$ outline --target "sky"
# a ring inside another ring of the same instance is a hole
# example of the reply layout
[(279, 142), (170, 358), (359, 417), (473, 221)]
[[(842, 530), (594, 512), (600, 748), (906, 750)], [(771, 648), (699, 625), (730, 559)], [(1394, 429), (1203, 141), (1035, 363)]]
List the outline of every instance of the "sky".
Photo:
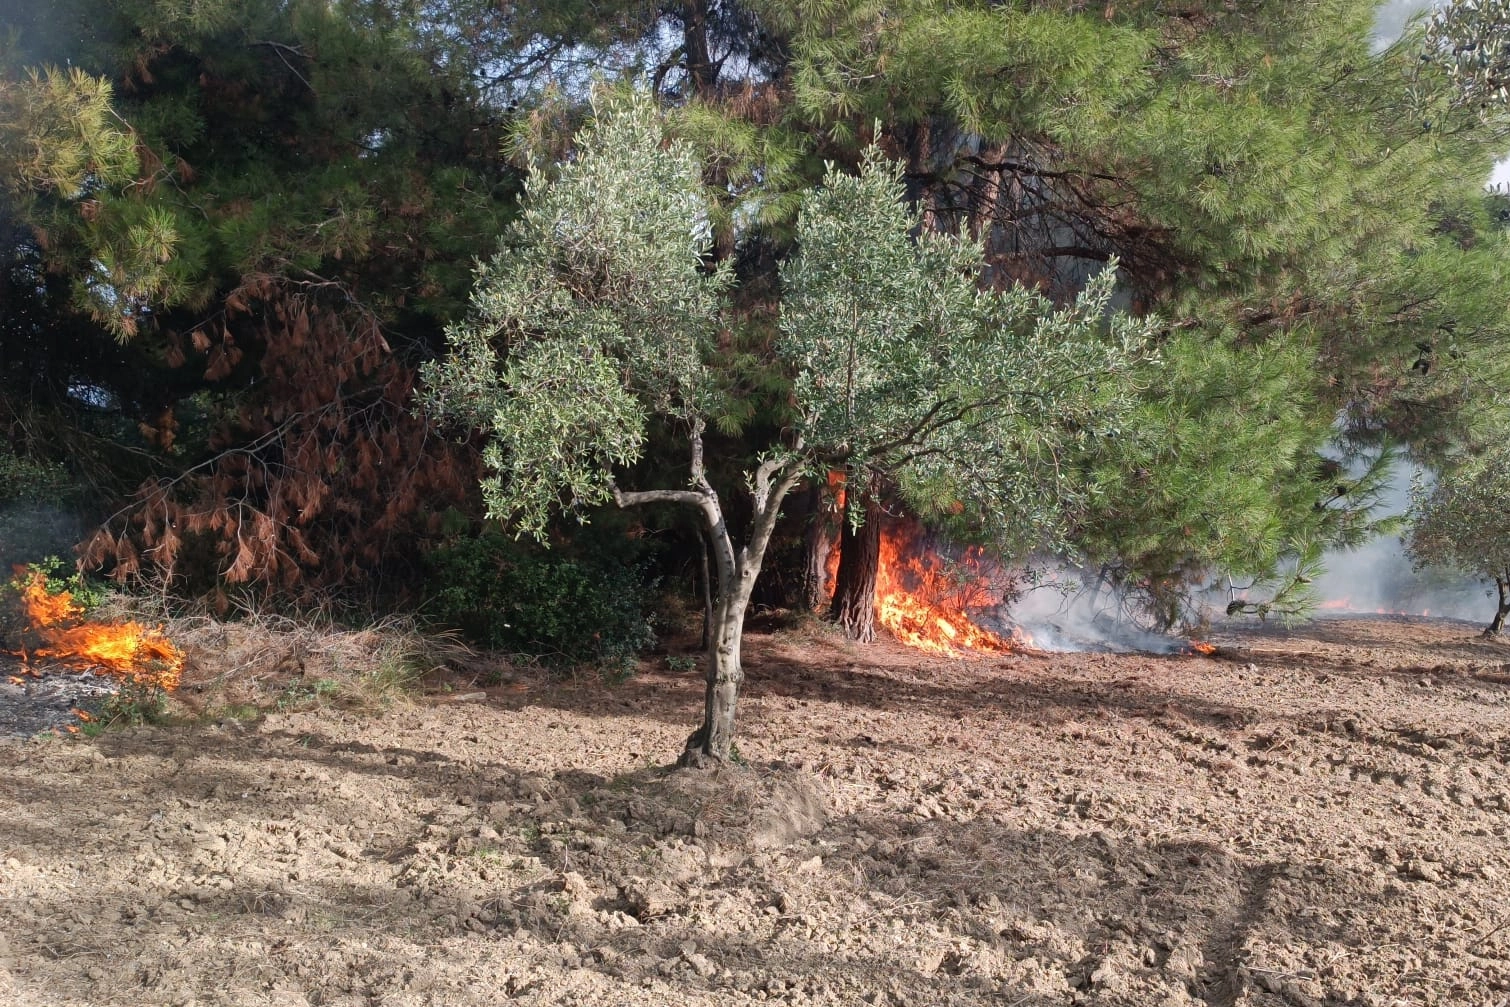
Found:
[[(1444, 5), (1445, 0), (1385, 0), (1379, 7), (1376, 17), (1376, 38), (1383, 45), (1397, 38), (1406, 22), (1414, 15), (1431, 7)], [(1510, 187), (1510, 157), (1497, 163), (1489, 182)]]
[(1429, 7), (1443, 5), (1443, 0), (1387, 0), (1380, 4), (1376, 18), (1376, 35), (1386, 42), (1398, 37), (1409, 18)]

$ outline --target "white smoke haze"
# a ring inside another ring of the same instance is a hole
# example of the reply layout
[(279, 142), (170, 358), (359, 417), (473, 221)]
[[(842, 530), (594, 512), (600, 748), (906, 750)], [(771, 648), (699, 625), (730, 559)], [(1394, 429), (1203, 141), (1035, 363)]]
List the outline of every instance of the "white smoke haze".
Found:
[[(1004, 625), (1017, 626), (1031, 635), (1035, 648), (1051, 651), (1139, 651), (1162, 654), (1186, 649), (1187, 640), (1150, 630), (1135, 598), (1106, 584), (1096, 587), (1094, 573), (1061, 563), (1043, 561), (1013, 573), (1021, 593), (994, 614)], [(1324, 572), (1311, 586), (1319, 603), (1314, 618), (1378, 614), (1446, 618), (1486, 625), (1496, 607), (1493, 586), (1454, 570), (1414, 570), (1399, 533), (1379, 537), (1354, 550), (1332, 550), (1323, 557)], [(1412, 482), (1429, 478), (1427, 472), (1405, 461), (1395, 463), (1373, 518), (1402, 517), (1408, 512)], [(1197, 594), (1187, 618), (1192, 624), (1208, 621), (1213, 625), (1253, 623), (1255, 615), (1226, 616), (1225, 608), (1233, 596), (1226, 577), (1218, 577), (1205, 592)], [(1360, 475), (1368, 460), (1364, 458), (1350, 467), (1352, 476)], [(1255, 591), (1250, 599), (1262, 600)]]
[(1374, 541), (1355, 551), (1327, 554), (1327, 574), (1317, 579), (1315, 586), (1323, 600), (1321, 612), (1401, 614), (1450, 618), (1487, 623), (1494, 613), (1493, 588), (1467, 575), (1443, 571), (1415, 571), (1396, 537)]
[(1058, 562), (1034, 565), (1031, 574), (1019, 571), (1020, 584), (1025, 588), (1019, 596), (1001, 608), (1000, 617), (1031, 635), (1034, 648), (1051, 651), (1143, 652), (1166, 655), (1187, 648), (1187, 640), (1150, 630), (1140, 617), (1136, 603), (1125, 593), (1106, 583), (1099, 584), (1081, 570)]
[[(1354, 550), (1333, 550), (1324, 556), (1325, 573), (1312, 585), (1322, 602), (1321, 613), (1370, 613), (1446, 617), (1487, 623), (1493, 614), (1492, 586), (1456, 571), (1428, 569), (1417, 571), (1413, 567), (1399, 535), (1386, 535), (1375, 539)], [(1415, 480), (1427, 480), (1429, 474), (1404, 460), (1395, 465), (1375, 518), (1403, 516), (1410, 506), (1410, 488)]]

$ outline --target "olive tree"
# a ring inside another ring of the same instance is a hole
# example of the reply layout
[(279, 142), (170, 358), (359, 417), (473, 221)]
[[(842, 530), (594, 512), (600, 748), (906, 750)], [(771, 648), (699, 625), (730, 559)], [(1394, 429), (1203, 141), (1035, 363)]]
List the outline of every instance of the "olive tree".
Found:
[[(481, 428), (486, 437), (484, 496), (492, 515), (539, 539), (557, 510), (582, 516), (593, 505), (681, 504), (697, 515), (712, 543), (717, 591), (707, 665), (704, 721), (688, 740), (681, 762), (693, 766), (717, 763), (729, 756), (740, 683), (742, 622), (784, 499), (807, 474), (835, 465), (899, 466), (944, 492), (991, 498), (1004, 521), (1016, 499), (1015, 481), (1046, 471), (1043, 426), (1056, 416), (1078, 416), (1070, 389), (1111, 380), (1146, 332), (1120, 315), (1107, 315), (1110, 272), (1073, 306), (1058, 310), (1032, 291), (978, 291), (982, 252), (976, 244), (917, 232), (917, 217), (904, 206), (898, 169), (872, 150), (857, 177), (831, 168), (822, 186), (806, 194), (799, 219), (797, 257), (784, 268), (780, 332), (770, 363), (790, 378), (789, 421), (780, 437), (763, 447), (742, 485), (748, 518), (735, 530), (705, 461), (705, 432), (724, 407), (717, 336), (729, 323), (730, 267), (712, 261), (711, 203), (697, 155), (688, 144), (668, 139), (648, 98), (604, 95), (566, 162), (532, 169), (521, 213), (492, 259), (478, 267), (469, 317), (448, 329), (449, 355), (426, 371), (430, 408)], [(655, 485), (627, 485), (652, 423), (685, 437), (686, 467)]]
[(1510, 614), (1510, 444), (1504, 444), (1462, 465), (1442, 472), (1432, 487), (1418, 486), (1414, 488), (1406, 550), (1417, 565), (1450, 567), (1495, 583), (1498, 601), (1494, 617), (1486, 629), (1485, 636), (1498, 636)]
[(1453, 0), (1433, 10), (1426, 26), (1425, 59), (1442, 66), (1455, 86), (1457, 104), (1475, 109), (1482, 114), (1502, 113), (1510, 103), (1510, 0)]

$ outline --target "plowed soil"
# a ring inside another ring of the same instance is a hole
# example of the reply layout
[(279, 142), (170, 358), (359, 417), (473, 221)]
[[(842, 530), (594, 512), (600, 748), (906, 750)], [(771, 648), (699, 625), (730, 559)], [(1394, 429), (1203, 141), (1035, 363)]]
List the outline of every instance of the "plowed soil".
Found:
[(967, 661), (923, 657), (889, 643), (855, 648), (811, 630), (750, 636), (737, 766), (711, 775), (665, 770), (699, 713), (701, 684), (661, 660), (621, 687), (518, 673), (487, 689), (463, 679), (376, 716), (327, 706), (0, 746), (0, 1003), (20, 1005), (718, 1005), (747, 1003), (921, 1005), (1497, 1005), (1510, 1004), (1510, 648), (1459, 622), (1325, 620), (1297, 632), (1228, 632), (1215, 657), (1024, 653)]

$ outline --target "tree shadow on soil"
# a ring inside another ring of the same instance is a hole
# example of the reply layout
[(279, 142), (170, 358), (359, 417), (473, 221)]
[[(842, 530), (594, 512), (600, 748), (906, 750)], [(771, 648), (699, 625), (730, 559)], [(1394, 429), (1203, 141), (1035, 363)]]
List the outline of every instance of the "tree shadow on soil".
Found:
[[(1149, 669), (1150, 659), (1167, 668), (1186, 662), (1196, 669), (1212, 659), (1240, 665), (1255, 658), (1241, 647), (1225, 648), (1222, 657), (1126, 654), (1094, 655), (1103, 665), (1094, 673), (1079, 671), (1072, 662), (1086, 657), (1030, 652), (1001, 657), (949, 662), (879, 644), (869, 653), (839, 641), (805, 641), (793, 652), (781, 638), (756, 637), (748, 642), (742, 701), (790, 704), (829, 703), (866, 711), (957, 716), (962, 710), (1041, 726), (1056, 725), (1096, 714), (1152, 719), (1170, 715), (1214, 729), (1244, 729), (1275, 714), (1257, 698), (1222, 701), (1161, 683), (1158, 671)], [(627, 711), (690, 730), (700, 718), (703, 685), (700, 674), (649, 672), (621, 686), (549, 687), (523, 692), (489, 691), (489, 704), (515, 711), (533, 707), (567, 710), (590, 715)], [(1343, 654), (1307, 653), (1286, 661), (1316, 675), (1365, 681), (1382, 677), (1415, 681), (1424, 675), (1494, 691), (1486, 702), (1496, 703), (1502, 683), (1491, 673), (1473, 670), (1486, 660), (1482, 649), (1469, 643), (1444, 645), (1441, 662), (1400, 667), (1378, 666)], [(1444, 663), (1472, 654), (1480, 664), (1473, 667)]]
[[(1061, 1005), (1078, 991), (1097, 1004), (1159, 1003), (1168, 994), (1228, 1007), (1258, 988), (1290, 1005), (1324, 1000), (1318, 960), (1262, 958), (1264, 947), (1301, 947), (1365, 961), (1377, 945), (1411, 940), (1410, 890), (1344, 864), (1242, 856), (1213, 838), (1143, 843), (1078, 820), (1035, 828), (890, 811), (865, 812), (818, 825), (792, 769), (774, 762), (704, 786), (709, 777), (650, 767), (609, 776), (577, 769), (540, 774), (506, 759), (382, 741), (375, 721), (368, 741), (346, 741), (315, 728), (155, 729), (107, 734), (93, 742), (104, 759), (79, 758), (79, 773), (0, 780), (0, 797), (27, 813), (6, 825), (0, 859), (24, 848), (31, 859), (130, 858), (150, 839), (185, 880), (153, 906), (125, 879), (48, 893), (34, 905), (0, 904), (16, 947), (37, 974), (78, 976), (77, 957), (100, 963), (109, 982), (131, 982), (136, 1002), (153, 1002), (152, 978), (134, 958), (147, 941), (196, 927), (223, 974), (254, 976), (266, 960), (281, 981), (316, 983), (298, 971), (313, 949), (385, 934), (398, 958), (456, 940), (486, 965), (480, 982), (511, 997), (545, 996), (553, 977), (585, 969), (618, 984), (706, 991), (739, 990), (849, 1004), (903, 994), (910, 1003)], [(1247, 739), (1254, 755), (1283, 751), (1285, 730), (1333, 736), (1360, 772), (1390, 772), (1346, 753), (1357, 742), (1428, 760), (1449, 744), (1505, 765), (1504, 741), (1377, 725), (1338, 709), (1289, 716), (1163, 689), (1145, 667), (1083, 675), (1055, 670), (1052, 658), (1012, 657), (931, 677), (927, 665), (862, 666), (843, 648), (819, 649), (821, 669), (784, 657), (770, 645), (749, 661), (748, 697), (773, 704), (834, 703), (881, 712), (955, 717), (962, 709), (987, 713), (1004, 727), (1064, 724), (1103, 713), (1242, 730), (1262, 720), (1276, 730)], [(235, 870), (196, 857), (190, 825), (244, 832), (317, 814), (336, 824), (379, 817), (381, 831), (339, 852), (317, 850), (319, 874), (290, 880), (278, 865), (249, 860), (229, 890), (204, 881)], [(655, 675), (621, 688), (558, 688), (523, 694), (494, 689), (488, 703), (468, 705), (469, 729), (487, 733), (492, 719), (541, 705), (596, 717), (632, 712), (690, 729), (702, 694), (698, 678)], [(77, 904), (129, 909), (131, 941), (117, 928), (76, 926)], [(240, 946), (195, 920), (221, 920), (231, 930), (281, 928), (283, 946)], [(393, 962), (372, 962), (363, 995), (378, 1000), (408, 983)], [(390, 782), (404, 807), (393, 817), (356, 785), (363, 779)], [(163, 765), (115, 781), (105, 760), (154, 758)], [(1376, 678), (1381, 669), (1336, 667), (1333, 672)], [(127, 1002), (97, 988), (94, 1002)]]
[[(286, 884), (275, 867), (252, 862), (227, 891), (191, 878), (216, 876), (224, 866), (183, 853), (183, 883), (151, 906), (125, 881), (63, 891), (24, 909), (8, 907), (17, 952), (34, 957), (33, 970), (79, 972), (74, 958), (99, 963), (111, 981), (136, 983), (134, 995), (150, 1001), (153, 977), (137, 956), (152, 938), (189, 932), (214, 949), (214, 974), (325, 984), (324, 995), (358, 992), (376, 998), (403, 988), (405, 956), (445, 941), (449, 954), (477, 955), (477, 982), (515, 998), (545, 990), (558, 974), (586, 968), (624, 987), (659, 983), (682, 991), (763, 990), (773, 1000), (795, 993), (829, 1003), (975, 1004), (1060, 1005), (1079, 990), (1094, 1004), (1156, 1003), (1176, 991), (1215, 1007), (1229, 1007), (1266, 981), (1292, 1003), (1316, 1002), (1322, 993), (1299, 963), (1251, 958), (1251, 937), (1281, 934), (1285, 943), (1368, 952), (1379, 919), (1399, 909), (1397, 896), (1377, 891), (1343, 865), (1241, 860), (1217, 841), (1199, 839), (1145, 844), (1110, 834), (872, 812), (794, 828), (789, 836), (757, 838), (757, 818), (718, 820), (719, 808), (765, 801), (790, 772), (777, 765), (704, 787), (705, 775), (645, 770), (609, 779), (579, 771), (532, 777), (499, 764), (497, 797), (507, 808), (478, 803), (443, 821), (416, 814), (393, 840), (347, 854), (374, 867), (344, 881), (337, 870)], [(163, 791), (199, 803), (195, 814), (217, 821), (268, 813), (258, 802), (233, 797), (260, 779), (257, 761), (298, 757), (340, 773), (367, 771), (361, 759), (394, 750), (259, 752), (243, 744), (219, 753), (213, 739), (200, 739), (202, 756), (241, 758), (246, 769), (219, 773), (223, 797), (206, 797), (203, 779), (181, 774), (162, 780)], [(28, 792), (40, 823), (12, 836), (10, 843), (59, 852), (81, 845), (79, 819), (46, 811), (88, 806), (90, 780)], [(376, 932), (390, 938), (383, 962), (312, 976), (299, 970), (316, 948), (356, 958)], [(79, 927), (71, 906), (123, 907), (133, 925), (127, 943), (116, 929)], [(154, 803), (126, 791), (93, 795), (93, 808), (104, 817)], [(453, 777), (421, 774), (414, 781), (445, 800)], [(278, 942), (242, 944), (225, 938), (272, 929)], [(123, 829), (109, 838), (126, 854), (134, 837)]]
[[(1135, 685), (1052, 673), (1049, 660), (1039, 659), (1029, 671), (1015, 663), (1005, 675), (1001, 663), (984, 663), (943, 678), (929, 678), (927, 673), (855, 666), (839, 669), (816, 669), (800, 663), (760, 658), (746, 661), (741, 701), (789, 701), (793, 703), (828, 703), (884, 713), (956, 714), (963, 709), (998, 717), (1006, 716), (1042, 724), (1058, 724), (1098, 711), (1134, 716), (1156, 716), (1174, 709), (1189, 719), (1219, 728), (1251, 723), (1256, 715), (1251, 708), (1151, 686), (1140, 690)], [(489, 705), (512, 711), (542, 707), (596, 715), (632, 709), (635, 714), (691, 730), (699, 719), (703, 682), (690, 675), (677, 679), (645, 676), (619, 687), (598, 689), (550, 689), (528, 694), (490, 694)]]

